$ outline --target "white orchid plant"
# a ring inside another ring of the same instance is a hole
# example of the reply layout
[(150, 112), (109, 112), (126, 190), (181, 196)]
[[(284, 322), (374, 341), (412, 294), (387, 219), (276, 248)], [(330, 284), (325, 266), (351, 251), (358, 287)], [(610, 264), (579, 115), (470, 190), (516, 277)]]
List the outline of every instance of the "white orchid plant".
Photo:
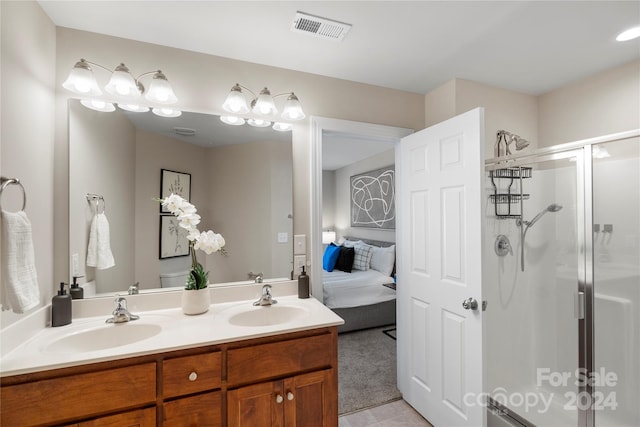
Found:
[(184, 228), (187, 232), (187, 237), (191, 251), (192, 267), (184, 289), (190, 290), (205, 289), (208, 285), (208, 278), (209, 272), (205, 272), (202, 266), (197, 260), (195, 250), (201, 250), (208, 254), (219, 252), (222, 254), (226, 254), (224, 247), (226, 242), (223, 236), (210, 230), (201, 233), (197, 228), (201, 218), (194, 205), (188, 202), (180, 196), (172, 193), (171, 195), (163, 199), (158, 199), (159, 202), (174, 215), (178, 218), (180, 227)]

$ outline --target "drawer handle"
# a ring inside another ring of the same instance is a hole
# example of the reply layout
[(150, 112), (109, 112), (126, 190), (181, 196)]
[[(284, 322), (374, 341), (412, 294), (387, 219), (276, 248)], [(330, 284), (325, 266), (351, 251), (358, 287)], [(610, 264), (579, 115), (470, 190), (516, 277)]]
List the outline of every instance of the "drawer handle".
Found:
[(278, 394), (276, 396), (276, 402), (278, 403), (282, 403), (284, 399), (283, 399), (282, 395)]
[(196, 380), (198, 376), (196, 372), (194, 371), (195, 372), (191, 372), (188, 377), (189, 381), (193, 381), (192, 382)]
[(294, 395), (293, 393), (289, 391), (287, 394), (287, 398), (290, 402), (291, 401), (294, 399)]

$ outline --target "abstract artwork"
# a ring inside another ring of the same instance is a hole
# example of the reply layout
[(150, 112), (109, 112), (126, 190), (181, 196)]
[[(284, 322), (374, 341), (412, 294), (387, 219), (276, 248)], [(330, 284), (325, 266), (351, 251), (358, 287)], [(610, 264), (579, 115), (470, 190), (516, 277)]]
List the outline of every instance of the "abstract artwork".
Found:
[[(172, 193), (180, 196), (187, 201), (190, 201), (191, 180), (191, 175), (187, 173), (178, 172), (166, 169), (161, 169), (161, 183), (160, 198), (164, 198), (172, 194)], [(160, 204), (160, 213), (170, 213), (167, 209)]]
[(395, 229), (395, 176), (394, 165), (351, 176), (350, 181), (351, 213), (351, 227), (363, 227), (379, 229)]

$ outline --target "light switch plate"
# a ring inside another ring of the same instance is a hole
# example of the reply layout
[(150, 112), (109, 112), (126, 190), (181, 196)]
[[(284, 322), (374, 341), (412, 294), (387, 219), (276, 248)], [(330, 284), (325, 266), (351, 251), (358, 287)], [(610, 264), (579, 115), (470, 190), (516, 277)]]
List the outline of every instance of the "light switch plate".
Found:
[(294, 255), (301, 255), (306, 254), (306, 236), (304, 235), (294, 235)]

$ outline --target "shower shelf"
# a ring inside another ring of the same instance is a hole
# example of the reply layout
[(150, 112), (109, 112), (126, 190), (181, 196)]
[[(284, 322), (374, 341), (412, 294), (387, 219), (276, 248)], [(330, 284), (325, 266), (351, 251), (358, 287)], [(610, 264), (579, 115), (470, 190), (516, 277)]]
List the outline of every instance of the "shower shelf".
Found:
[[(512, 192), (512, 187), (514, 180), (518, 180), (522, 179), (531, 178), (532, 174), (532, 168), (526, 167), (514, 167), (512, 168), (505, 168), (488, 171), (494, 190), (494, 194), (490, 194), (490, 199), (495, 208), (495, 215), (498, 219), (519, 218), (522, 216), (519, 203), (523, 200), (529, 199), (530, 195), (521, 193), (521, 187), (519, 192)], [(506, 179), (510, 180), (505, 192), (499, 192), (495, 180), (497, 179)]]

